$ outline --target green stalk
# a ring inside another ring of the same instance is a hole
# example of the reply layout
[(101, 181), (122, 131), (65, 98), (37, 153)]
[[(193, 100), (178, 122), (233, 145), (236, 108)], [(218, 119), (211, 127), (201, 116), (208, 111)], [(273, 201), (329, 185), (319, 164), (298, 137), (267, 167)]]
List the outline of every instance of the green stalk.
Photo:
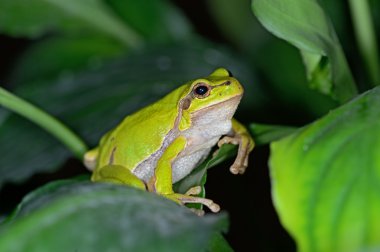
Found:
[(50, 115), (28, 102), (16, 96), (11, 93), (0, 87), (0, 104), (6, 108), (21, 115), (26, 118), (35, 123), (47, 131), (54, 136), (65, 145), (74, 153), (76, 157), (82, 160), (84, 154), (88, 148), (84, 142), (74, 133), (62, 123)]
[(368, 73), (370, 77), (373, 86), (380, 85), (380, 72), (378, 54), (377, 44), (374, 27), (371, 19), (371, 15), (368, 2), (367, 0), (349, 0), (350, 9), (355, 31), (356, 36), (360, 52), (366, 65)]

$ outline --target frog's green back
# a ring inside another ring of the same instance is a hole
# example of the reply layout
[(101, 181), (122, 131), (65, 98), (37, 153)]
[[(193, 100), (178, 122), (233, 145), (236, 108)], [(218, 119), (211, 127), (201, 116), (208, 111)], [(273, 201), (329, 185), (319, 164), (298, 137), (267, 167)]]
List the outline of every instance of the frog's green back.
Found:
[(119, 164), (131, 170), (137, 166), (141, 162), (160, 149), (165, 137), (174, 126), (175, 120), (178, 114), (178, 103), (189, 91), (189, 85), (183, 85), (160, 100), (126, 117), (115, 129), (111, 131), (102, 139), (102, 143), (100, 148), (98, 168), (110, 164)]

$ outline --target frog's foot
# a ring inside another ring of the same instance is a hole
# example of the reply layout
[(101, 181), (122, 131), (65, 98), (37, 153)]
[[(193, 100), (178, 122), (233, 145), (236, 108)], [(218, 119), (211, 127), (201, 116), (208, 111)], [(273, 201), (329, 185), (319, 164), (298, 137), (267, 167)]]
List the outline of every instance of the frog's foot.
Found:
[(234, 174), (243, 174), (248, 166), (248, 162), (249, 152), (252, 150), (253, 146), (250, 146), (250, 142), (246, 139), (240, 136), (241, 135), (237, 135), (235, 136), (225, 136), (218, 141), (218, 145), (219, 149), (223, 144), (230, 144), (239, 145), (238, 153), (236, 158), (234, 162), (230, 168), (230, 172)]
[(220, 210), (220, 206), (212, 201), (212, 200), (204, 198), (192, 196), (186, 194), (181, 194), (175, 193), (171, 194), (168, 194), (162, 195), (182, 205), (189, 203), (198, 203), (203, 205), (207, 207), (213, 212), (219, 212)]
[[(200, 186), (193, 186), (195, 187), (191, 187), (185, 194), (186, 195), (190, 195), (188, 196), (195, 195), (199, 195), (202, 191), (202, 187)], [(191, 211), (195, 213), (195, 214), (199, 216), (203, 216), (205, 214), (204, 210), (200, 209), (192, 208), (190, 208)]]
[(193, 186), (195, 187), (191, 187), (185, 194), (186, 195), (190, 195), (188, 196), (193, 195), (199, 195), (202, 191), (202, 190), (201, 186)]

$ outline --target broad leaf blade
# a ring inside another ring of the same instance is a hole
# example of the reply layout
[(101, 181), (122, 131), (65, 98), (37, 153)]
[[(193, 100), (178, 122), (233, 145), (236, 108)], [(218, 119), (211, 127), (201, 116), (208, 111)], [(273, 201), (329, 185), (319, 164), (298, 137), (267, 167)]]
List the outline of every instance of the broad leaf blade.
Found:
[(10, 76), (13, 85), (15, 86), (36, 81), (49, 80), (53, 80), (60, 76), (69, 76), (81, 71), (88, 69), (95, 69), (103, 64), (107, 60), (116, 58), (126, 53), (125, 47), (121, 44), (117, 43), (113, 40), (102, 36), (92, 35), (78, 36), (74, 38), (70, 36), (56, 37), (48, 38), (31, 45), (22, 55), (17, 61), (15, 66), (12, 70)]
[(223, 235), (219, 233), (215, 233), (212, 238), (208, 246), (208, 250), (206, 251), (213, 252), (215, 251), (220, 252), (232, 252), (234, 251), (226, 240), (223, 236)]
[(83, 182), (81, 183), (64, 183), (60, 186), (50, 186), (50, 190), (45, 193), (43, 198), (35, 197), (29, 204), (39, 200), (39, 207), (3, 226), (0, 230), (0, 251), (112, 251), (196, 251), (205, 250), (213, 234), (226, 228), (226, 215), (213, 215), (202, 217), (197, 216), (187, 209), (157, 195), (127, 187)]
[(253, 11), (263, 25), (267, 29), (275, 35), (287, 41), (298, 48), (303, 56), (309, 82), (310, 86), (327, 95), (329, 95), (343, 103), (351, 98), (357, 93), (355, 84), (350, 71), (340, 44), (330, 21), (327, 17), (323, 10), (315, 0), (304, 1), (290, 0), (253, 0), (252, 5)]
[(112, 9), (128, 24), (141, 34), (145, 38), (149, 41), (156, 42), (164, 42), (182, 39), (188, 39), (192, 34), (191, 30), (191, 25), (182, 12), (170, 3), (170, 1), (164, 0), (157, 1), (147, 0), (132, 1), (118, 0), (106, 0), (105, 2), (109, 4)]
[(270, 167), (272, 176), (273, 198), (282, 222), (297, 242), (300, 251), (376, 251), (380, 249), (380, 220), (378, 216), (380, 208), (380, 88), (375, 88), (347, 104), (333, 111), (321, 119), (312, 124), (301, 129), (294, 134), (271, 145)]
[(75, 178), (63, 180), (59, 180), (51, 182), (32, 191), (23, 197), (22, 201), (18, 204), (16, 208), (13, 212), (7, 219), (7, 223), (15, 221), (18, 217), (25, 216), (43, 207), (53, 199), (56, 197), (55, 193), (64, 188), (69, 188), (75, 185), (79, 182), (90, 181), (90, 176), (86, 174), (87, 175), (82, 175)]
[[(117, 56), (122, 56), (128, 51), (122, 43), (118, 43), (113, 39), (108, 36), (92, 32), (83, 32), (87, 29), (83, 26), (78, 34), (75, 30), (70, 30), (65, 34), (59, 34), (60, 36), (49, 37), (31, 45), (27, 49), (19, 58), (12, 72), (11, 80), (18, 83), (29, 82), (36, 80), (44, 80), (64, 75), (70, 75), (79, 70), (99, 67), (105, 59), (114, 58)], [(174, 8), (171, 4), (165, 1), (125, 1), (114, 0), (106, 1), (108, 5), (103, 4), (105, 9), (111, 8), (115, 13), (112, 15), (118, 16), (140, 33), (148, 42), (159, 42), (166, 43), (175, 41), (179, 39), (188, 39), (192, 36), (190, 23), (188, 21), (179, 10)], [(22, 5), (16, 2), (21, 0), (17, 0), (11, 4), (15, 5), (11, 16), (17, 16), (19, 12), (23, 12)], [(44, 18), (42, 15), (41, 20), (51, 25), (52, 21), (49, 17)], [(80, 26), (81, 22), (76, 22), (75, 27)], [(26, 30), (29, 26), (21, 26)], [(16, 23), (22, 21), (16, 20)]]
[(85, 30), (89, 30), (102, 33), (118, 40), (131, 47), (138, 47), (142, 41), (139, 35), (124, 23), (100, 0), (84, 0), (80, 1), (70, 0), (63, 1), (55, 0), (15, 0), (11, 1), (5, 0), (0, 0), (1, 13), (0, 18), (0, 31), (8, 34), (12, 36), (27, 36), (33, 38), (39, 37), (45, 33), (57, 30), (63, 32), (75, 33)]

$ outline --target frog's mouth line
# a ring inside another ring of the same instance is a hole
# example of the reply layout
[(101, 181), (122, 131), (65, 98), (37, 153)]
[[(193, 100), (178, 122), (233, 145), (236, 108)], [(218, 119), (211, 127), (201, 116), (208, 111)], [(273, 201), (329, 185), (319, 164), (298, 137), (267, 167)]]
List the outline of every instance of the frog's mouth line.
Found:
[(212, 89), (222, 86), (227, 86), (231, 85), (232, 82), (228, 80), (220, 84), (213, 86), (211, 86), (211, 90)]
[(225, 105), (229, 103), (236, 104), (236, 106), (235, 111), (237, 107), (237, 106), (243, 95), (244, 94), (240, 94), (235, 96), (234, 96), (224, 101), (210, 105), (210, 106), (203, 108), (197, 111), (191, 113), (191, 117), (195, 116), (196, 118), (196, 114), (210, 110), (218, 106), (229, 108), (231, 106)]
[[(235, 112), (240, 101), (243, 95), (243, 93), (239, 94), (231, 97), (221, 102), (218, 102), (210, 105), (197, 111), (191, 112), (190, 115), (191, 121), (197, 120), (197, 118), (202, 117), (198, 115), (200, 114), (199, 113), (205, 114), (209, 111), (213, 110), (217, 107), (223, 107), (226, 109), (222, 112), (227, 115), (231, 115), (231, 119)], [(182, 113), (189, 108), (193, 99), (192, 95), (191, 93), (181, 100), (178, 109), (178, 114), (175, 120), (175, 128), (177, 128), (182, 117)], [(224, 85), (229, 85), (232, 83), (226, 84), (230, 81), (225, 81), (227, 82), (221, 83)], [(231, 105), (228, 104), (231, 103)]]

